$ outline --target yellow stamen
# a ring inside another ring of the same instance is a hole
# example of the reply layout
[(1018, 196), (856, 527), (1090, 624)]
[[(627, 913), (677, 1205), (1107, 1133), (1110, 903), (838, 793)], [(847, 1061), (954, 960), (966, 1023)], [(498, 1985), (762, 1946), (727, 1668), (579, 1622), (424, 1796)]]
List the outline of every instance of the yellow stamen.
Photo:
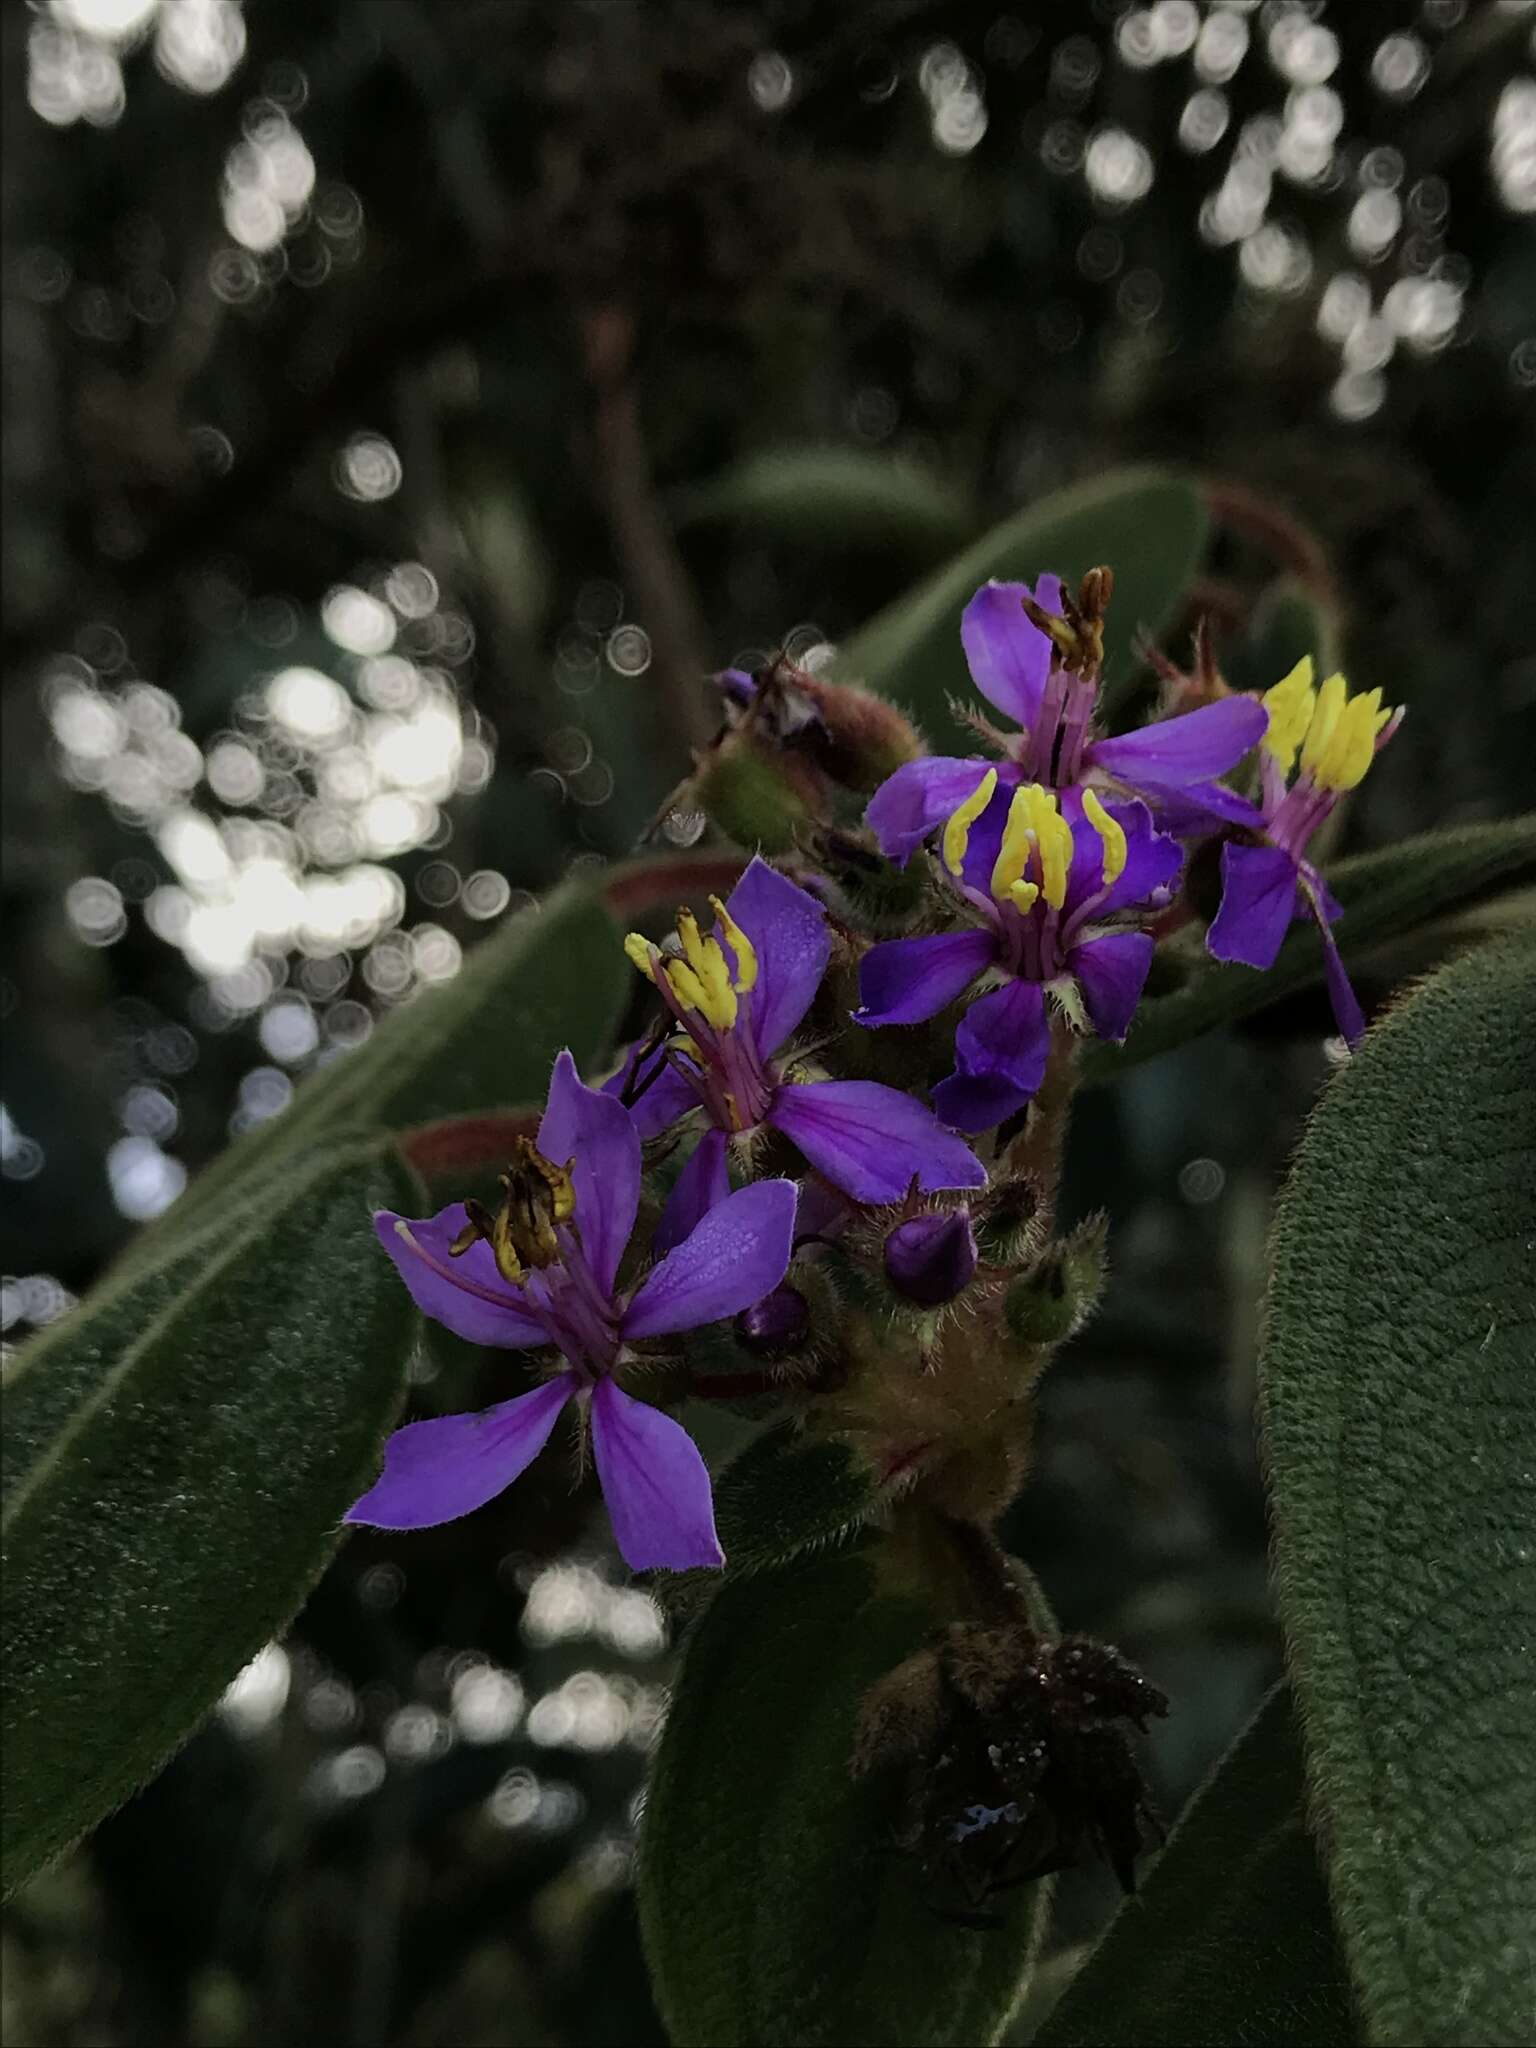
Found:
[(656, 950), (649, 941), (639, 934), (631, 932), (624, 940), (624, 950), (632, 965), (654, 984)]
[(1298, 748), (1312, 720), (1318, 696), (1313, 687), (1314, 667), (1311, 655), (1303, 657), (1287, 675), (1263, 695), (1262, 702), (1270, 720), (1262, 742), (1283, 773), (1288, 775), (1294, 764)]
[(942, 839), (942, 853), (945, 866), (951, 875), (957, 877), (961, 874), (971, 827), (986, 808), (997, 787), (997, 775), (995, 769), (988, 769), (983, 779), (971, 796), (962, 802), (951, 815), (944, 828)]
[(758, 975), (758, 963), (755, 950), (747, 936), (734, 921), (724, 903), (715, 895), (709, 899), (735, 960), (736, 972), (734, 986), (738, 993), (748, 993), (754, 988)]
[(1373, 762), (1377, 738), (1395, 715), (1391, 709), (1382, 710), (1380, 688), (1350, 698), (1342, 675), (1334, 675), (1323, 685), (1301, 755), (1301, 769), (1321, 788), (1340, 793), (1356, 788)]
[(1025, 914), (1032, 908), (1040, 893), (1038, 885), (1032, 882), (1019, 880), (1012, 882), (1007, 891), (1007, 896), (1014, 906), (1021, 914)]
[(1042, 789), (1034, 789), (1037, 805), (1036, 823), (1037, 853), (1041, 871), (1041, 891), (1048, 905), (1058, 910), (1064, 907), (1068, 875), (1073, 849), (1071, 829), (1058, 812), (1055, 797)]
[(1085, 789), (1083, 799), (1084, 812), (1089, 824), (1103, 843), (1103, 886), (1109, 888), (1124, 871), (1127, 857), (1127, 844), (1125, 832), (1118, 822), (1109, 815), (1092, 789)]
[(558, 1262), (562, 1252), (556, 1230), (572, 1218), (576, 1204), (571, 1160), (562, 1168), (543, 1156), (530, 1139), (514, 1140), (514, 1158), (500, 1180), (505, 1196), (493, 1215), (475, 1200), (465, 1201), (466, 1223), (449, 1248), (451, 1257), (461, 1257), (477, 1239), (490, 1243), (499, 1274), (511, 1284), (521, 1284), (529, 1268), (542, 1269)]
[(723, 950), (715, 940), (702, 935), (692, 912), (685, 908), (678, 913), (677, 926), (687, 964), (702, 993), (702, 999), (695, 1004), (715, 1029), (729, 1029), (736, 1021), (738, 1006), (729, 968)]
[(1317, 702), (1301, 750), (1300, 766), (1302, 772), (1316, 778), (1316, 770), (1327, 754), (1346, 702), (1347, 688), (1342, 674), (1335, 673), (1327, 678), (1317, 693)]
[[(992, 871), (990, 887), (995, 899), (1012, 901), (1018, 908), (1028, 908), (1040, 893), (1053, 908), (1060, 909), (1065, 901), (1067, 872), (1072, 856), (1071, 829), (1060, 815), (1054, 795), (1034, 783), (1017, 789), (1011, 801), (1000, 850)], [(1026, 884), (1036, 892), (1023, 904), (1016, 893), (1032, 860), (1040, 876), (1039, 884)]]

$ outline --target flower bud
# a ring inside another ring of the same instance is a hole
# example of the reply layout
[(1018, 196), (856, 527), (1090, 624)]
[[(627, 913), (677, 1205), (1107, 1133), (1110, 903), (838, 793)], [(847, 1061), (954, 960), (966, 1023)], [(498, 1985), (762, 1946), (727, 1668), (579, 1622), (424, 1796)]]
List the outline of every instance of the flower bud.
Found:
[(1091, 1219), (1066, 1239), (1050, 1247), (1038, 1264), (1013, 1282), (1004, 1301), (1004, 1315), (1011, 1334), (1023, 1344), (1057, 1344), (1073, 1334), (1089, 1316), (1103, 1286), (1107, 1221), (1102, 1217)]
[(884, 1240), (884, 1266), (888, 1281), (897, 1295), (924, 1308), (937, 1308), (953, 1300), (968, 1286), (977, 1268), (978, 1253), (969, 1210), (962, 1206), (951, 1211), (922, 1213), (896, 1226)]
[(770, 1293), (736, 1316), (733, 1327), (735, 1338), (744, 1350), (768, 1362), (789, 1356), (803, 1347), (809, 1336), (810, 1314), (806, 1298), (795, 1286), (782, 1283)]
[(782, 854), (793, 849), (798, 831), (824, 816), (823, 783), (815, 766), (792, 752), (767, 745), (751, 730), (728, 733), (702, 760), (692, 786), (691, 801), (725, 834), (742, 846), (759, 849), (766, 854)]

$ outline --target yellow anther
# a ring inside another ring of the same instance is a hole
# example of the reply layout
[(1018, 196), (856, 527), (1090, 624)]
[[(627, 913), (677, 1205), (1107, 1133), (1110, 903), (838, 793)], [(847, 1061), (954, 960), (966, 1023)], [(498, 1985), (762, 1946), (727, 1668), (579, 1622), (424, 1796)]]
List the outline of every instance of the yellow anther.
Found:
[(735, 961), (736, 970), (734, 986), (738, 993), (748, 993), (755, 987), (758, 974), (758, 963), (755, 950), (747, 936), (734, 921), (724, 903), (716, 896), (709, 899)]
[(945, 825), (942, 838), (942, 853), (945, 866), (951, 875), (957, 877), (961, 874), (971, 827), (986, 808), (996, 790), (997, 776), (995, 769), (989, 769), (972, 794), (957, 807)]
[(1327, 756), (1347, 698), (1347, 687), (1342, 674), (1335, 673), (1327, 678), (1318, 691), (1316, 705), (1302, 746), (1300, 765), (1302, 772), (1316, 779), (1316, 771)]
[(1036, 857), (1039, 865), (1041, 893), (1049, 906), (1059, 911), (1065, 903), (1067, 880), (1073, 849), (1071, 829), (1059, 813), (1054, 795), (1036, 785), (1029, 785), (1021, 792), (1031, 804), (1031, 829), (1036, 842)]
[(1083, 799), (1084, 814), (1088, 822), (1103, 843), (1103, 886), (1109, 888), (1124, 871), (1127, 857), (1127, 841), (1123, 828), (1104, 808), (1093, 789), (1085, 789)]
[(629, 933), (624, 941), (624, 950), (632, 965), (648, 979), (655, 982), (655, 950), (650, 942), (638, 933)]
[[(990, 877), (991, 892), (998, 901), (1010, 901), (1018, 908), (1027, 910), (1041, 893), (1049, 905), (1058, 909), (1064, 904), (1067, 874), (1072, 854), (1071, 830), (1059, 813), (1054, 795), (1032, 783), (1017, 789), (1010, 804), (1001, 847)], [(1039, 876), (1039, 883), (1024, 883), (1024, 877), (1032, 861)], [(1021, 884), (1033, 891), (1025, 902), (1018, 893)]]
[(1374, 759), (1377, 737), (1396, 714), (1382, 709), (1380, 688), (1349, 698), (1342, 675), (1331, 676), (1318, 694), (1318, 705), (1302, 751), (1301, 767), (1319, 787), (1341, 793), (1357, 787)]
[(1263, 695), (1262, 702), (1270, 720), (1262, 742), (1284, 775), (1288, 775), (1294, 764), (1297, 751), (1311, 723), (1317, 702), (1317, 693), (1313, 687), (1314, 667), (1311, 655), (1303, 657), (1287, 675)]
[(701, 978), (707, 978), (709, 970), (707, 943), (701, 935), (697, 922), (691, 910), (683, 907), (677, 914), (676, 925), (685, 958), (688, 963)]
[(1032, 908), (1040, 893), (1038, 885), (1032, 882), (1019, 880), (1012, 882), (1007, 891), (1007, 895), (1016, 910), (1022, 914), (1026, 913)]
[(1035, 791), (1032, 784), (1028, 792), (1023, 788), (1018, 789), (1011, 800), (998, 855), (994, 863), (989, 886), (995, 899), (1006, 900), (1025, 874), (1035, 842), (1034, 811), (1031, 798)]
[(511, 1284), (521, 1284), (529, 1268), (542, 1269), (558, 1262), (562, 1252), (557, 1229), (571, 1220), (577, 1204), (570, 1160), (562, 1167), (542, 1155), (531, 1140), (521, 1137), (514, 1141), (514, 1155), (507, 1171), (500, 1176), (504, 1199), (493, 1214), (475, 1200), (465, 1201), (466, 1223), (449, 1248), (451, 1257), (461, 1257), (477, 1239), (490, 1243), (499, 1274)]

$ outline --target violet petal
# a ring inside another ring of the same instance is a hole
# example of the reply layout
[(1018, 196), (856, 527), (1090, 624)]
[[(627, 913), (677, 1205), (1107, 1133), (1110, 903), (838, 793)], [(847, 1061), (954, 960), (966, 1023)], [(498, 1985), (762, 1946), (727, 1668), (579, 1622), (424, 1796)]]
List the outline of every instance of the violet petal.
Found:
[(924, 1191), (983, 1186), (986, 1171), (966, 1144), (912, 1097), (872, 1081), (830, 1081), (781, 1085), (766, 1120), (791, 1139), (813, 1166), (857, 1201), (873, 1204), (897, 1201), (905, 1195), (914, 1177)]
[(1224, 774), (1256, 744), (1267, 728), (1268, 715), (1257, 699), (1236, 695), (1149, 725), (1133, 733), (1096, 742), (1086, 753), (1092, 764), (1133, 787), (1177, 789)]
[[(759, 857), (754, 858), (726, 902), (731, 916), (751, 942), (757, 957), (757, 982), (745, 1001), (757, 1045), (765, 1056), (771, 1055), (798, 1026), (815, 997), (830, 956), (831, 942), (822, 905)], [(724, 939), (717, 925), (715, 938)]]
[(647, 1039), (630, 1046), (618, 1071), (603, 1083), (601, 1092), (625, 1103), (642, 1141), (659, 1135), (699, 1106), (699, 1096), (660, 1049)]
[(621, 1335), (630, 1341), (683, 1331), (731, 1316), (767, 1294), (783, 1278), (791, 1255), (797, 1195), (794, 1182), (773, 1178), (734, 1193), (705, 1214), (688, 1237), (666, 1255), (641, 1284), (620, 1320)]
[(728, 1169), (726, 1133), (711, 1124), (706, 1130), (679, 1174), (668, 1197), (652, 1245), (658, 1256), (670, 1251), (687, 1238), (708, 1211), (726, 1199), (731, 1192)]
[(877, 789), (865, 812), (865, 820), (885, 857), (904, 867), (914, 852), (978, 788), (991, 764), (979, 758), (926, 757), (903, 765)]
[(1222, 849), (1221, 864), (1224, 897), (1207, 934), (1207, 948), (1214, 958), (1264, 969), (1272, 965), (1298, 907), (1298, 878), (1295, 860), (1281, 848), (1228, 842)]
[(468, 1222), (463, 1202), (451, 1204), (429, 1219), (404, 1219), (389, 1211), (375, 1212), (375, 1231), (421, 1311), (468, 1342), (500, 1348), (535, 1349), (551, 1342), (543, 1324), (524, 1306), (520, 1294), (498, 1273), (490, 1246), (479, 1239), (456, 1259), (449, 1250)]
[(971, 1004), (956, 1033), (956, 1051), (959, 1070), (968, 1075), (995, 1075), (1031, 1096), (1042, 1082), (1049, 1049), (1049, 1033), (1042, 986), (1030, 980), (1013, 979)]
[(723, 1565), (724, 1557), (715, 1528), (710, 1478), (702, 1456), (682, 1426), (661, 1411), (635, 1400), (606, 1378), (599, 1381), (591, 1398), (592, 1443), (597, 1470), (619, 1551), (631, 1570), (707, 1568)]
[(472, 1512), (509, 1486), (533, 1461), (548, 1440), (558, 1414), (576, 1389), (574, 1375), (564, 1373), (531, 1391), (478, 1413), (437, 1417), (406, 1425), (387, 1439), (383, 1474), (347, 1513), (346, 1522), (393, 1529), (418, 1529), (450, 1521)]
[(1154, 942), (1149, 935), (1136, 932), (1113, 932), (1078, 945), (1071, 954), (1070, 969), (1079, 986), (1090, 1021), (1099, 1038), (1118, 1042), (1125, 1037), (1139, 1002), (1154, 952)]
[(1023, 582), (991, 582), (981, 587), (964, 610), (960, 634), (971, 676), (982, 696), (1018, 725), (1028, 730), (1036, 722), (1053, 654), (1052, 641), (1025, 614), (1020, 600), (1031, 592)]
[(1027, 1105), (1034, 1091), (1017, 1088), (1003, 1077), (995, 1074), (972, 1075), (957, 1071), (935, 1086), (932, 1097), (936, 1113), (957, 1129), (975, 1134), (991, 1129)]
[(860, 967), (861, 1006), (853, 1020), (867, 1027), (916, 1023), (933, 1017), (990, 965), (998, 949), (994, 932), (979, 928), (878, 944), (865, 955)]
[(574, 1161), (572, 1169), (576, 1200), (574, 1222), (593, 1273), (604, 1292), (610, 1292), (637, 1213), (641, 1173), (641, 1140), (628, 1111), (615, 1096), (581, 1083), (570, 1051), (562, 1051), (556, 1061), (538, 1139), (538, 1151), (558, 1166)]
[(1323, 943), (1326, 981), (1335, 1020), (1347, 1044), (1353, 1049), (1366, 1034), (1366, 1019), (1354, 991), (1335, 939), (1326, 922), (1319, 918), (1319, 929)]

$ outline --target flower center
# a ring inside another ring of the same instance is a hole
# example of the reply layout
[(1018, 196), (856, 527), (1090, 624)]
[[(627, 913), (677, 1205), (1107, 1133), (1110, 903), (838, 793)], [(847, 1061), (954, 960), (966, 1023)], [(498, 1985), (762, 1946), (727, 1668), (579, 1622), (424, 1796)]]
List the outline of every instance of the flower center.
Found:
[(1099, 841), (1099, 880), (1065, 917), (1075, 846), (1073, 827), (1061, 812), (1057, 795), (1038, 784), (1025, 784), (1013, 793), (985, 895), (962, 878), (971, 830), (996, 788), (996, 775), (991, 770), (981, 786), (949, 817), (942, 838), (944, 865), (962, 893), (991, 920), (1006, 942), (1010, 964), (1027, 978), (1049, 980), (1060, 971), (1077, 930), (1123, 872), (1127, 861), (1127, 835), (1090, 788), (1082, 792), (1083, 823)]
[(465, 1201), (467, 1223), (450, 1248), (450, 1256), (461, 1257), (477, 1240), (490, 1243), (498, 1271), (510, 1284), (522, 1285), (530, 1269), (539, 1270), (557, 1263), (561, 1257), (560, 1226), (569, 1223), (575, 1211), (575, 1191), (571, 1176), (572, 1160), (561, 1168), (543, 1156), (528, 1138), (517, 1138), (512, 1162), (499, 1179), (505, 1195), (493, 1214), (475, 1199)]
[(759, 964), (755, 948), (718, 897), (709, 898), (721, 936), (703, 934), (691, 910), (683, 907), (677, 915), (676, 935), (663, 950), (635, 932), (625, 939), (625, 952), (634, 966), (652, 982), (681, 1030), (665, 1049), (668, 1062), (686, 1079), (719, 1127), (732, 1132), (748, 1130), (760, 1121), (771, 1100), (774, 1083), (751, 1023), (750, 996), (758, 981)]

